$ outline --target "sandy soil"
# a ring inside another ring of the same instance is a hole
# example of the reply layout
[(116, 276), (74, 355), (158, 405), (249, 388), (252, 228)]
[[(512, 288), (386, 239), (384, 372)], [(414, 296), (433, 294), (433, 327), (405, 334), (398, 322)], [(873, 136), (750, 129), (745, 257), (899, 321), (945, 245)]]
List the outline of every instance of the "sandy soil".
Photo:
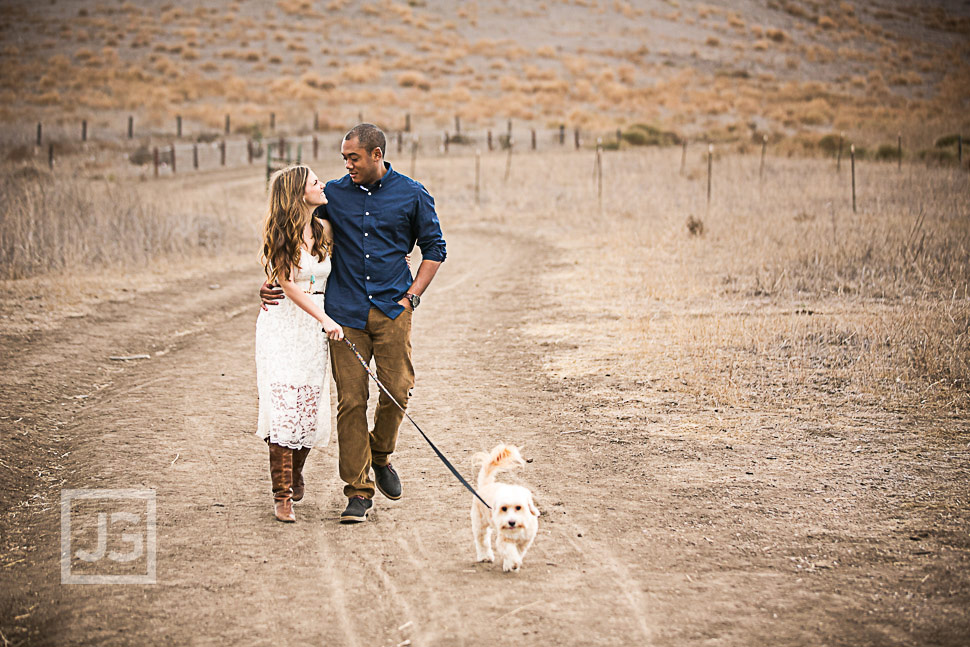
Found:
[[(7, 327), (0, 353), (3, 493), (0, 616), (4, 645), (159, 644), (489, 645), (505, 641), (539, 645), (959, 645), (970, 635), (970, 520), (967, 515), (970, 426), (965, 418), (928, 419), (863, 404), (849, 408), (789, 405), (763, 410), (699, 411), (690, 396), (612, 371), (610, 359), (623, 352), (623, 340), (569, 332), (570, 321), (589, 331), (601, 315), (576, 308), (563, 282), (582, 280), (580, 267), (566, 263), (554, 235), (519, 222), (485, 226), (468, 223), (445, 227), (450, 255), (415, 317), (414, 352), (418, 380), (409, 412), (466, 474), (471, 476), (470, 455), (503, 440), (521, 445), (531, 462), (515, 476), (534, 490), (542, 512), (539, 535), (520, 574), (504, 574), (495, 565), (475, 564), (467, 511), (471, 500), (410, 426), (404, 426), (396, 458), (406, 495), (396, 503), (379, 497), (367, 524), (339, 526), (342, 499), (334, 444), (309, 456), (307, 499), (297, 506), (296, 526), (273, 520), (266, 449), (252, 434), (257, 408), (252, 348), (259, 270), (228, 270), (205, 279), (218, 289), (180, 283), (133, 295), (104, 294), (95, 306), (30, 332)], [(62, 584), (60, 494), (64, 488), (134, 488), (154, 490), (157, 507), (157, 584)], [(545, 368), (556, 355), (580, 349), (602, 364), (597, 370), (553, 374)], [(659, 375), (678, 369), (647, 357), (647, 372)], [(559, 323), (557, 335), (536, 335), (549, 321)], [(142, 354), (149, 360), (111, 361), (109, 356)]]

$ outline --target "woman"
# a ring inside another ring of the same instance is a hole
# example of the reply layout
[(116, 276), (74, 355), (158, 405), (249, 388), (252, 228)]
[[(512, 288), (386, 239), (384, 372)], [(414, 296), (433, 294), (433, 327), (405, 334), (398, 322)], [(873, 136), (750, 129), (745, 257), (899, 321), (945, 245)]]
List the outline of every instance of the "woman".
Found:
[(307, 166), (297, 165), (278, 171), (271, 179), (269, 208), (264, 227), (262, 257), (268, 283), (278, 282), (286, 297), (274, 308), (261, 310), (256, 323), (255, 352), (259, 398), (258, 435), (268, 442), (275, 517), (282, 522), (296, 522), (292, 502), (303, 499), (304, 489), (302, 470), (311, 447), (326, 445), (330, 436), (330, 369), (328, 339), (343, 340), (343, 329), (324, 313), (324, 292), (331, 265), (332, 232), (329, 223), (313, 216), (314, 209), (327, 203), (323, 184)]

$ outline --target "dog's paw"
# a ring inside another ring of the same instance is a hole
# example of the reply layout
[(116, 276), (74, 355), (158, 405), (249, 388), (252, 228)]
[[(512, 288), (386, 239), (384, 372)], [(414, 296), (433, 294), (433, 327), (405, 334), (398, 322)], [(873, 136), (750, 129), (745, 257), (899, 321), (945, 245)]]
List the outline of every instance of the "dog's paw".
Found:
[(490, 563), (494, 562), (494, 555), (492, 552), (488, 552), (487, 554), (477, 556), (477, 561), (481, 563)]
[(521, 566), (521, 562), (507, 560), (503, 562), (503, 572), (518, 572)]

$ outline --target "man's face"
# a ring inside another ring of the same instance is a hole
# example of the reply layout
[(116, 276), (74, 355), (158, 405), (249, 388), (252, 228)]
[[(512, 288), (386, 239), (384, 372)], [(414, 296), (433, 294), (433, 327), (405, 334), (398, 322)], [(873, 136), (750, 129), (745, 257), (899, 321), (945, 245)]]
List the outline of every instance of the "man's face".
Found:
[(374, 183), (382, 176), (384, 171), (382, 154), (377, 147), (369, 154), (360, 144), (357, 137), (342, 141), (341, 148), (341, 154), (345, 162), (345, 167), (354, 183), (360, 185), (368, 185)]

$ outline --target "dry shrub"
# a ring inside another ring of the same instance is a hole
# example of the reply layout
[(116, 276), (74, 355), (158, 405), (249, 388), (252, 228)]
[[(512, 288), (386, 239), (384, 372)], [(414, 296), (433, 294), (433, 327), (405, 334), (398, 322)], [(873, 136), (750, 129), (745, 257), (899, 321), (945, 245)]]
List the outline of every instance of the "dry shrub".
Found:
[(332, 90), (337, 86), (333, 79), (325, 77), (314, 71), (308, 71), (299, 78), (301, 82), (313, 88), (327, 91)]
[(788, 39), (788, 35), (783, 30), (775, 28), (769, 28), (765, 30), (765, 35), (770, 39), (776, 42), (780, 43), (785, 41)]
[(374, 68), (367, 64), (358, 64), (348, 66), (340, 71), (340, 77), (352, 83), (364, 83), (372, 80), (379, 75), (379, 68)]
[(421, 73), (416, 71), (406, 71), (397, 75), (397, 83), (402, 87), (414, 87), (425, 91), (430, 90), (431, 84), (429, 80)]
[(822, 15), (818, 17), (817, 22), (818, 26), (822, 28), (827, 30), (834, 29), (836, 25), (835, 21), (828, 16)]
[(276, 4), (278, 8), (288, 15), (295, 16), (300, 16), (312, 11), (312, 2), (309, 0), (277, 0)]

